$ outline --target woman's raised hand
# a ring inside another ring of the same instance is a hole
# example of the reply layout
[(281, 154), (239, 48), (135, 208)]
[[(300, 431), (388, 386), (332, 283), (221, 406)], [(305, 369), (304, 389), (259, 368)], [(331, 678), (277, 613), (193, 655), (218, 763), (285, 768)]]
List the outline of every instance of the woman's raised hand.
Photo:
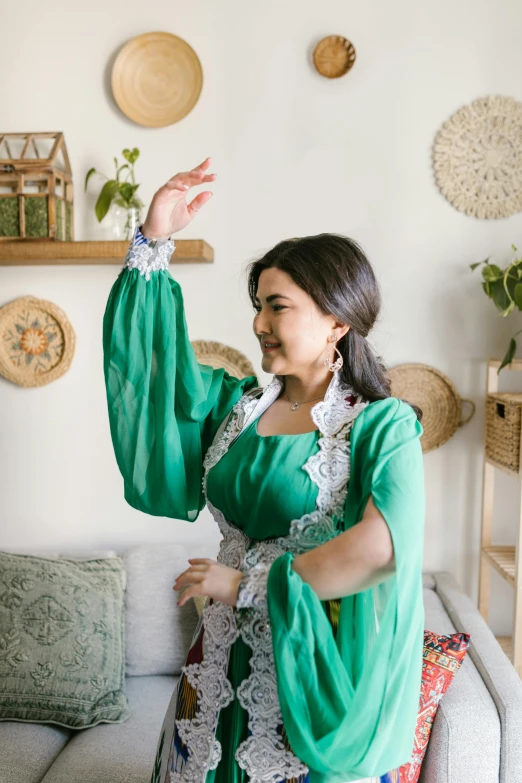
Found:
[(190, 223), (200, 209), (213, 195), (211, 191), (204, 191), (200, 193), (188, 204), (185, 199), (190, 188), (207, 182), (213, 182), (218, 174), (207, 174), (206, 172), (211, 162), (210, 156), (201, 164), (188, 172), (179, 172), (165, 183), (154, 195), (145, 220), (142, 227), (142, 233), (146, 238), (165, 239), (182, 229)]

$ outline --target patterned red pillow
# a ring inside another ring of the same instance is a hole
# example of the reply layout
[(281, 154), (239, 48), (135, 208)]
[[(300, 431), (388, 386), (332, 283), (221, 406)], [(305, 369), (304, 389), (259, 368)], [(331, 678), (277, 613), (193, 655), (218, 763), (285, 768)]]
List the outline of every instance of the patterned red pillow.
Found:
[(380, 783), (417, 783), (439, 702), (451, 683), (463, 661), (470, 643), (471, 634), (455, 633), (448, 636), (442, 636), (426, 630), (424, 635), (423, 662), (420, 701), (416, 727), (414, 745), (411, 760), (399, 768), (380, 777)]

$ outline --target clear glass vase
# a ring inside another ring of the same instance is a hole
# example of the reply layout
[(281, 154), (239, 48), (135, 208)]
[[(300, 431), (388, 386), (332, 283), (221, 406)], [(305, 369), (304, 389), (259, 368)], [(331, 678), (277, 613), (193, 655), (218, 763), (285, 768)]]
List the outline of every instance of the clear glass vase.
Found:
[(113, 201), (107, 215), (110, 225), (110, 235), (113, 240), (127, 241), (131, 239), (137, 226), (143, 222), (142, 213), (143, 208), (136, 206), (126, 207)]

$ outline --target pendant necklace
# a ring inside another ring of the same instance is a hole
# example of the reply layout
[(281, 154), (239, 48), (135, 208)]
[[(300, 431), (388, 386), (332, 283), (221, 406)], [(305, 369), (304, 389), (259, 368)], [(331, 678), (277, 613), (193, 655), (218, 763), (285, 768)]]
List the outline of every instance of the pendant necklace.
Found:
[(286, 399), (293, 403), (290, 407), (290, 410), (294, 411), (298, 409), (300, 405), (309, 402), (321, 399), (325, 396), (323, 394), (320, 398), (315, 398), (311, 400), (301, 401), (302, 402), (292, 401), (287, 394)]

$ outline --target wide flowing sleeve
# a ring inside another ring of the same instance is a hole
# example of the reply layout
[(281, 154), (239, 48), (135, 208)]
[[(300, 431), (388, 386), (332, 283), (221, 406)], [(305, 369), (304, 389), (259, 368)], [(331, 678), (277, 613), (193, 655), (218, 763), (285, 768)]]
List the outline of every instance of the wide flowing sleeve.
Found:
[(155, 243), (146, 239), (137, 228), (120, 272), (110, 291), (103, 320), (104, 373), (111, 437), (118, 466), (124, 481), (124, 498), (131, 506), (146, 513), (194, 522), (204, 505), (202, 482), (204, 456), (221, 422), (244, 393), (258, 384), (255, 375), (237, 379), (222, 368), (216, 369), (198, 362), (188, 334), (181, 288), (168, 271), (169, 260), (176, 245), (170, 240)]
[(350, 435), (351, 469), (343, 523), (346, 530), (360, 521), (370, 494), (389, 527), (394, 547), (395, 570), (369, 589), (341, 598), (336, 632), (328, 619), (324, 603), (292, 568), (293, 553), (286, 553), (273, 562), (268, 575), (267, 602), (272, 633), (277, 685), (285, 727), (293, 752), (310, 767), (310, 783), (341, 783), (389, 773), (411, 760), (421, 688), (424, 623), (422, 568), (425, 506), (423, 460), (420, 439), (423, 429), (410, 405), (393, 397), (369, 404), (356, 418)]

